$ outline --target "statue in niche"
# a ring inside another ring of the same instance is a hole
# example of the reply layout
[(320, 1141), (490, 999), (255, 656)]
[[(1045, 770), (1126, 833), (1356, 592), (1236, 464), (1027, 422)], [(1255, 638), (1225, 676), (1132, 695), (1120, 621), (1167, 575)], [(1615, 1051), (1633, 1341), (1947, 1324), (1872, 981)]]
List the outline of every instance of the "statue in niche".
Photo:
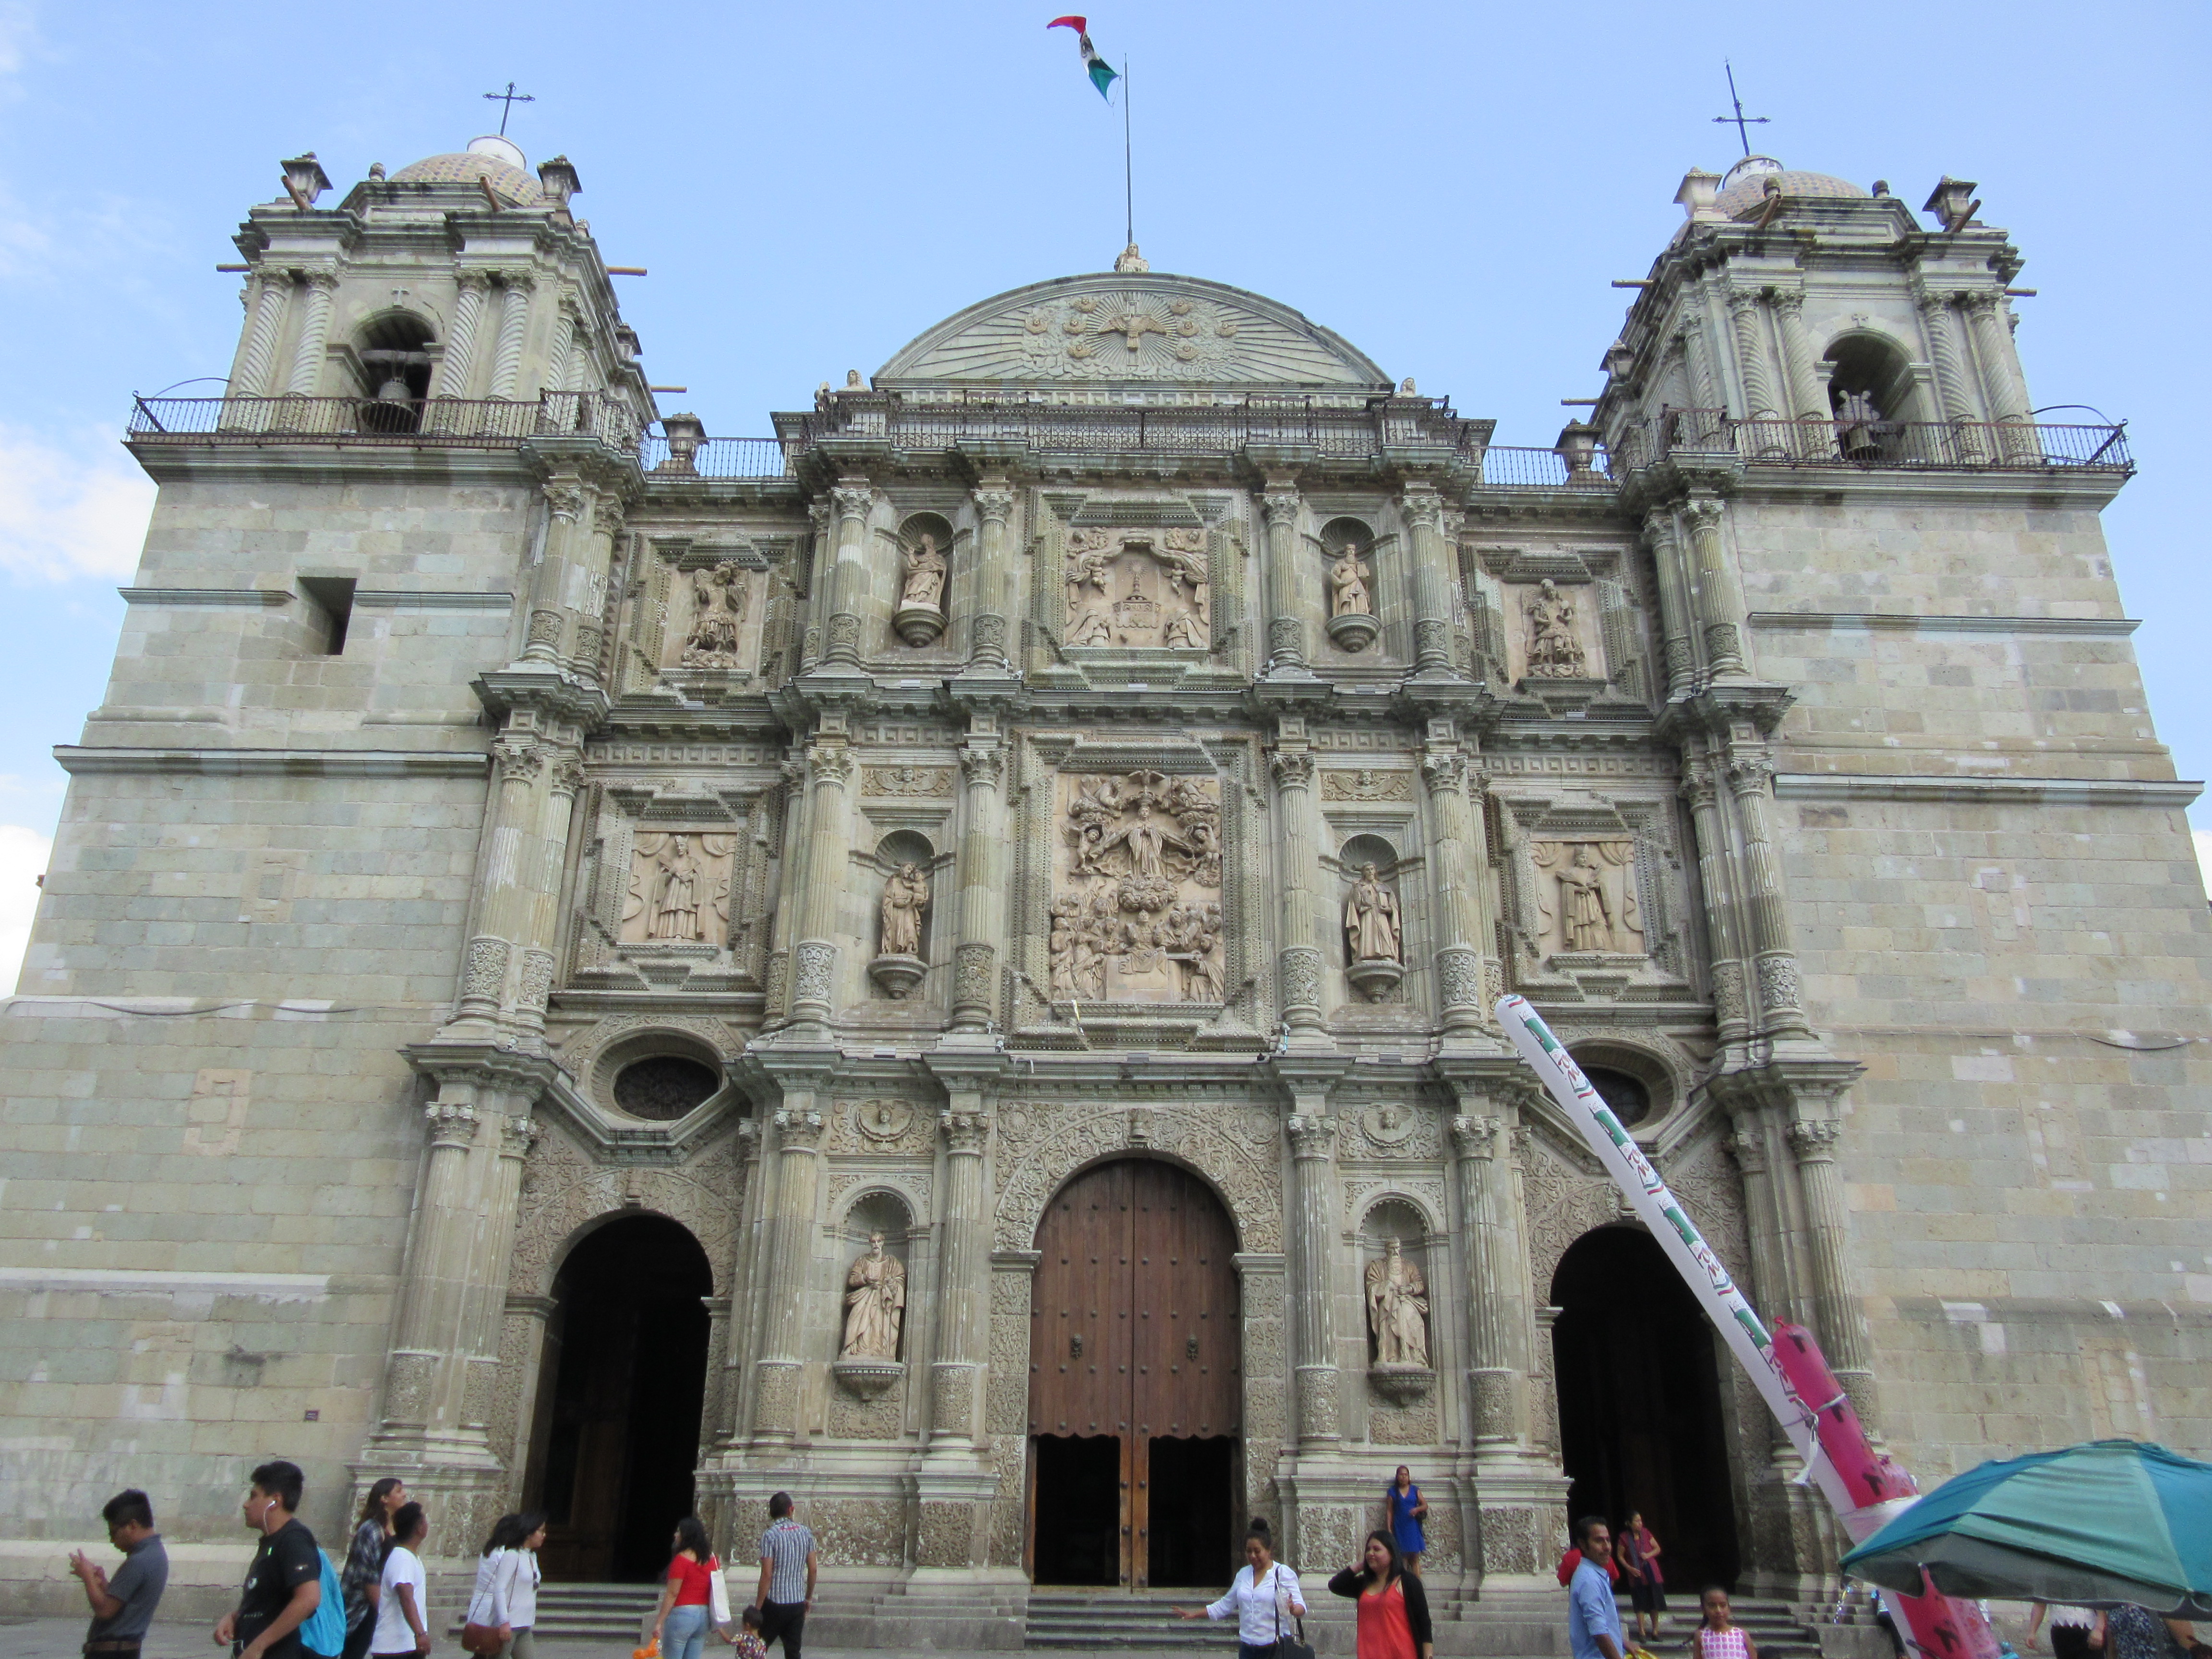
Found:
[(1398, 900), (1382, 879), (1375, 865), (1370, 862), (1362, 864), (1345, 907), (1343, 921), (1352, 961), (1380, 961), (1402, 963), (1402, 937)]
[(1425, 1368), (1430, 1364), (1426, 1327), (1429, 1307), (1425, 1281), (1418, 1266), (1404, 1258), (1399, 1238), (1386, 1239), (1384, 1256), (1369, 1264), (1364, 1273), (1365, 1304), (1376, 1366)]
[(931, 897), (928, 878), (915, 862), (906, 862), (888, 878), (880, 899), (882, 956), (916, 957), (920, 954), (922, 914)]
[(1608, 952), (1615, 946), (1613, 919), (1601, 872), (1588, 843), (1577, 843), (1565, 866), (1559, 872), (1562, 907), (1562, 929), (1569, 951)]
[(1529, 595), (1523, 607), (1528, 626), (1527, 659), (1528, 675), (1538, 678), (1580, 678), (1587, 674), (1585, 653), (1575, 631), (1576, 610), (1573, 601), (1548, 578), (1544, 578), (1538, 590)]
[(945, 554), (937, 548), (934, 535), (925, 531), (920, 535), (918, 544), (904, 552), (905, 577), (900, 603), (902, 607), (916, 607), (941, 611), (947, 566)]
[(703, 939), (699, 892), (702, 873), (685, 835), (673, 835), (655, 859), (647, 936), (652, 941), (692, 943)]
[(882, 1232), (870, 1233), (867, 1251), (854, 1261), (848, 1273), (843, 1303), (846, 1312), (843, 1342), (838, 1358), (896, 1360), (906, 1296), (904, 1267), (898, 1259), (885, 1253)]
[(1347, 544), (1332, 566), (1329, 574), (1333, 616), (1371, 616), (1373, 611), (1370, 585), (1371, 568), (1359, 558), (1356, 546)]
[(739, 568), (732, 561), (693, 573), (694, 618), (680, 653), (679, 665), (688, 667), (734, 667), (737, 663), (739, 614), (744, 602)]

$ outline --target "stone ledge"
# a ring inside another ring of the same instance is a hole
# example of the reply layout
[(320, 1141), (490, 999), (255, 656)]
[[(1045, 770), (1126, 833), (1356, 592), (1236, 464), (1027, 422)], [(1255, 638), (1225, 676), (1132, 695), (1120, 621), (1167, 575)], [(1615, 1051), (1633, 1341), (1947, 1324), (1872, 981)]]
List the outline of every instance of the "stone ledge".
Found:
[(1984, 805), (2025, 805), (2130, 806), (2179, 809), (2188, 806), (2203, 793), (2202, 781), (1990, 777), (1855, 774), (1777, 773), (1772, 784), (1777, 799), (1925, 801)]
[(1780, 611), (1750, 612), (1746, 621), (1754, 629), (1850, 631), (1894, 631), (1933, 634), (1953, 633), (2077, 636), (2129, 636), (2140, 627), (2140, 619), (2126, 617), (2069, 617), (2024, 616), (1969, 616)]
[(374, 777), (479, 778), (488, 775), (490, 763), (486, 753), (370, 750), (216, 749), (164, 749), (63, 744), (52, 750), (58, 764), (73, 775), (97, 774), (192, 774), (204, 775), (276, 775), (338, 778)]

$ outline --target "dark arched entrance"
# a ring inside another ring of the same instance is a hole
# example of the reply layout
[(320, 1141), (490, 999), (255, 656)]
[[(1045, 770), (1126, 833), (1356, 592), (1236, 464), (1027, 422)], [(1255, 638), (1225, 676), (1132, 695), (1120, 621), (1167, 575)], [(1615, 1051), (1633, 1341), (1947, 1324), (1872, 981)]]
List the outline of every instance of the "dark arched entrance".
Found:
[(1601, 1515), (1617, 1528), (1628, 1511), (1638, 1510), (1661, 1540), (1668, 1586), (1690, 1596), (1705, 1582), (1734, 1584), (1738, 1553), (1714, 1334), (1701, 1309), (1654, 1240), (1638, 1227), (1614, 1226), (1592, 1231), (1568, 1249), (1553, 1278), (1551, 1300), (1560, 1310), (1553, 1331), (1563, 1463), (1571, 1480), (1570, 1515)]
[(1050, 1201), (1036, 1236), (1040, 1259), (1033, 1283), (1029, 1419), (1030, 1568), (1037, 1583), (1147, 1587), (1221, 1584), (1234, 1572), (1237, 1437), (1241, 1422), (1241, 1338), (1233, 1224), (1220, 1202), (1200, 1178), (1164, 1162), (1124, 1158), (1078, 1175)]
[(573, 1248), (556, 1279), (525, 1500), (550, 1516), (542, 1566), (548, 1579), (590, 1582), (652, 1580), (664, 1569), (674, 1522), (691, 1511), (708, 1339), (708, 1316), (701, 1299), (712, 1294), (712, 1274), (704, 1252), (689, 1231), (661, 1216), (637, 1215), (609, 1223)]

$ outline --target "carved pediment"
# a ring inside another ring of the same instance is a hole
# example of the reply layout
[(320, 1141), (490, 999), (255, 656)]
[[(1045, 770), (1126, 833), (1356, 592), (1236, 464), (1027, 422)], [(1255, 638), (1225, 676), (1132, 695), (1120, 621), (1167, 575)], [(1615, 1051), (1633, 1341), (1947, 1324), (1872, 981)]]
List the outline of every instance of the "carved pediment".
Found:
[(986, 300), (925, 332), (894, 356), (873, 378), (878, 390), (900, 391), (952, 382), (1246, 384), (1342, 388), (1380, 394), (1392, 384), (1378, 367), (1340, 337), (1273, 301), (1220, 284), (1182, 276), (1109, 273), (1057, 279)]

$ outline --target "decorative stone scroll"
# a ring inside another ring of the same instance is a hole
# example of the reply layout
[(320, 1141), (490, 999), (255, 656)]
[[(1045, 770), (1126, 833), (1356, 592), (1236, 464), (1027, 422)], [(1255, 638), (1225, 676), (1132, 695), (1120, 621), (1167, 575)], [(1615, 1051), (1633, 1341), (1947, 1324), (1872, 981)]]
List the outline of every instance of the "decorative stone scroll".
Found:
[(1077, 528), (1069, 532), (1065, 562), (1067, 606), (1065, 641), (1068, 646), (1206, 650), (1211, 645), (1210, 595), (1205, 532), (1200, 529), (1168, 527), (1139, 529)]
[(1060, 843), (1055, 850), (1052, 932), (1048, 946), (1053, 996), (1097, 1001), (1219, 1002), (1223, 995), (1221, 802), (1218, 780), (1139, 771), (1118, 776), (1067, 775), (1060, 779)]
[(732, 864), (738, 837), (733, 835), (641, 831), (632, 840), (632, 864), (621, 921), (620, 937), (624, 945), (722, 945), (728, 936)]

